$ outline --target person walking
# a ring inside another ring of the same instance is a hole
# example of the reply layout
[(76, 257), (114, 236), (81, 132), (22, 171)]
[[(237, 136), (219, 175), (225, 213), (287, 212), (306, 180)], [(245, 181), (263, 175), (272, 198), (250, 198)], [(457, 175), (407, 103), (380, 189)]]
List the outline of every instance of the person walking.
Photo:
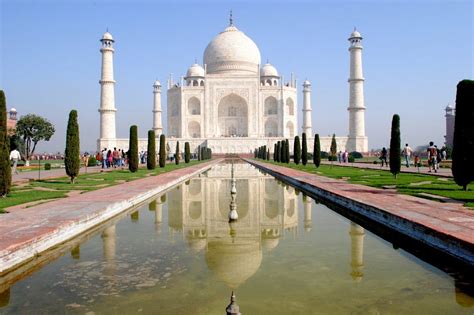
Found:
[(437, 159), (438, 155), (436, 146), (433, 145), (435, 144), (431, 141), (429, 144), (429, 147), (427, 148), (428, 158), (429, 171), (430, 173), (433, 169), (434, 172), (437, 172)]
[(107, 167), (107, 148), (104, 148), (102, 151), (102, 169), (106, 169)]
[(10, 153), (10, 160), (14, 162), (13, 163), (12, 173), (18, 174), (17, 167), (18, 162), (21, 158), (21, 156), (18, 150), (15, 147)]
[(413, 152), (413, 151), (409, 145), (407, 143), (404, 148), (402, 152), (403, 155), (405, 159), (407, 169), (408, 167), (409, 169), (411, 162), (411, 156)]
[(389, 166), (388, 165), (387, 158), (387, 151), (385, 147), (383, 147), (381, 153), (380, 152), (381, 167), (383, 167), (384, 166), (384, 162), (385, 162), (385, 166)]

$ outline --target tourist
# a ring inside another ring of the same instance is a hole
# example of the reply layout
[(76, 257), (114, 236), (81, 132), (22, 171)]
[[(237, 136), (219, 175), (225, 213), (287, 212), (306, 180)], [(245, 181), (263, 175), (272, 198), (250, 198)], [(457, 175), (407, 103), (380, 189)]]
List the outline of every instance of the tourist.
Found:
[(437, 154), (436, 158), (437, 162), (437, 170), (439, 170), (440, 165), (442, 161), (442, 157), (441, 150), (440, 151), (436, 145), (435, 144), (436, 151), (437, 149)]
[(417, 169), (419, 173), (420, 162), (420, 158), (419, 155), (415, 155), (414, 158), (414, 165)]
[(384, 166), (384, 162), (385, 162), (385, 166), (389, 166), (388, 165), (387, 158), (387, 151), (385, 147), (383, 147), (381, 152), (380, 155), (379, 159), (381, 160), (381, 167), (383, 167)]
[(339, 163), (342, 163), (343, 158), (342, 155), (342, 151), (339, 151), (337, 154), (337, 158)]
[(18, 150), (15, 147), (10, 153), (10, 160), (13, 161), (13, 166), (12, 173), (18, 174), (17, 167), (17, 165), (20, 158), (21, 160), (21, 156)]
[(102, 151), (102, 169), (108, 168), (107, 167), (107, 148), (104, 148)]
[(402, 152), (403, 155), (405, 159), (406, 166), (408, 169), (411, 163), (411, 156), (413, 152), (413, 151), (408, 144), (407, 142), (405, 146), (405, 147)]
[(119, 166), (119, 161), (120, 157), (119, 156), (119, 152), (116, 148), (115, 146), (112, 154), (113, 160), (113, 167), (115, 168)]
[(442, 151), (442, 158), (443, 160), (447, 160), (447, 151), (445, 147)]
[(432, 141), (429, 143), (429, 147), (427, 149), (428, 157), (428, 161), (429, 171), (430, 173), (433, 169), (435, 173), (436, 171), (437, 173), (437, 167), (438, 169), (437, 162), (437, 157), (438, 153), (437, 152), (437, 148), (435, 147), (433, 142)]
[(113, 166), (113, 155), (111, 150), (108, 150), (107, 153), (107, 167), (109, 168)]
[(344, 163), (348, 163), (349, 154), (347, 150), (345, 150), (344, 154), (343, 152), (343, 157)]

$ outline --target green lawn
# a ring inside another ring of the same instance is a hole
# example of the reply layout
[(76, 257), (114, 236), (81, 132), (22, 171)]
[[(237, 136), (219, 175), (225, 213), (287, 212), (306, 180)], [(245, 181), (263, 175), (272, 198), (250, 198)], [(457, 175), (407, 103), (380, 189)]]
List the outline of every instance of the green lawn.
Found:
[(76, 190), (83, 191), (91, 191), (150, 176), (155, 176), (167, 172), (189, 166), (198, 164), (205, 161), (191, 161), (187, 164), (183, 163), (177, 164), (168, 164), (163, 168), (158, 167), (154, 170), (148, 170), (146, 168), (140, 168), (136, 173), (132, 173), (126, 169), (123, 170), (119, 169), (111, 171), (97, 173), (81, 174), (76, 180), (76, 184), (70, 184), (69, 177), (63, 177), (51, 179), (31, 181), (25, 185), (24, 184), (19, 186), (15, 184), (12, 188), (11, 193), (5, 198), (0, 198), (0, 214), (7, 207), (23, 204), (35, 201), (66, 197), (68, 192)]
[(321, 165), (316, 169), (313, 164), (301, 165), (297, 165), (291, 162), (288, 164), (269, 161), (264, 161), (271, 164), (280, 165), (307, 172), (333, 178), (341, 179), (343, 178), (347, 180), (351, 183), (360, 184), (380, 188), (395, 185), (398, 192), (405, 194), (431, 199), (437, 199), (421, 195), (423, 193), (442, 196), (461, 201), (468, 207), (474, 208), (474, 191), (472, 188), (467, 191), (461, 190), (461, 187), (456, 184), (452, 178), (446, 178), (422, 174), (401, 173), (395, 178), (390, 172), (379, 170), (366, 169), (325, 165)]

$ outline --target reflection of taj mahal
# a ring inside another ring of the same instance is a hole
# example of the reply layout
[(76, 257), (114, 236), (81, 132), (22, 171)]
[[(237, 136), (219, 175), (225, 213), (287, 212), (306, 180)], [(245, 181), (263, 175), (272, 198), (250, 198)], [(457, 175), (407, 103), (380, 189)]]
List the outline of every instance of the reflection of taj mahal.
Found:
[[(309, 141), (313, 138), (311, 92), (311, 83), (306, 80), (303, 84), (302, 128), (298, 129), (298, 95), (296, 79), (291, 75), (289, 80), (285, 81), (274, 66), (269, 63), (262, 65), (260, 51), (254, 41), (236, 27), (231, 17), (230, 24), (209, 43), (203, 54), (203, 67), (196, 62), (189, 68), (185, 76), (176, 82), (171, 75), (167, 85), (167, 132), (162, 129), (161, 84), (157, 80), (153, 86), (154, 101), (153, 114), (153, 128), (157, 135), (165, 133), (171, 146), (177, 141), (188, 141), (194, 151), (199, 145), (210, 147), (214, 153), (250, 153), (255, 148), (262, 145), (272, 148), (275, 142), (285, 138), (290, 139), (304, 131)], [(354, 30), (349, 39), (351, 60), (349, 86), (349, 136), (336, 138), (339, 150), (368, 152), (367, 138), (365, 134), (365, 111), (363, 85), (361, 34)], [(117, 139), (115, 132), (115, 116), (116, 112), (114, 96), (113, 59), (114, 49), (112, 35), (107, 32), (102, 39), (102, 53), (101, 106), (99, 110), (101, 118), (101, 134), (98, 143), (99, 147), (128, 147), (128, 139)], [(331, 137), (321, 137), (321, 150), (329, 151)], [(146, 149), (146, 139), (140, 139), (139, 148)]]

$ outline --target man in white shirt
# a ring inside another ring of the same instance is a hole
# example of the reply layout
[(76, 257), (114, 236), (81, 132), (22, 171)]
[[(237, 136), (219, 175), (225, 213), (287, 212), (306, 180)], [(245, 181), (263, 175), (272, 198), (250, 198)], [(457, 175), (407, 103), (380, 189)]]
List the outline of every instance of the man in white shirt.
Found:
[(405, 159), (407, 169), (409, 167), (411, 163), (411, 156), (413, 152), (413, 151), (407, 143), (402, 153)]
[(16, 149), (15, 149), (11, 151), (10, 156), (10, 160), (14, 161), (13, 162), (13, 167), (12, 172), (15, 172), (13, 173), (18, 174), (17, 168), (18, 160), (21, 159), (21, 156), (18, 150)]

